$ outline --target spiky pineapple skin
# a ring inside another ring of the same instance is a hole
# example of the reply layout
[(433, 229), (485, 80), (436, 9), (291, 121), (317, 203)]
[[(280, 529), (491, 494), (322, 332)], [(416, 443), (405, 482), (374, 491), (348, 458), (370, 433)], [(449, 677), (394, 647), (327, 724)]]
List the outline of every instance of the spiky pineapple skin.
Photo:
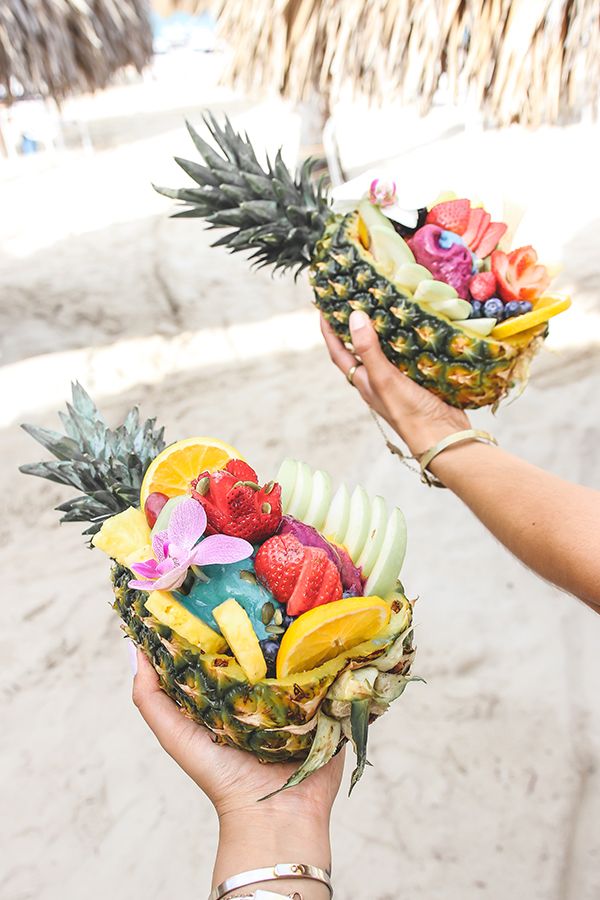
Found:
[[(161, 686), (187, 715), (213, 732), (216, 741), (251, 752), (262, 762), (281, 762), (305, 759), (313, 741), (314, 731), (310, 726), (326, 699), (329, 689), (346, 667), (309, 680), (299, 678), (300, 684), (287, 685), (269, 681), (252, 685), (244, 678), (233, 657), (205, 655), (148, 613), (144, 604), (147, 594), (127, 587), (132, 574), (125, 568), (115, 563), (112, 572), (115, 609), (123, 621), (123, 628), (130, 639), (144, 651), (158, 673)], [(410, 623), (413, 615), (409, 612), (405, 627), (396, 639), (402, 640), (401, 657), (390, 671), (400, 678), (408, 676), (414, 655)], [(351, 667), (356, 669), (369, 665), (376, 658), (381, 664), (394, 645), (373, 648), (367, 656), (354, 660)], [(377, 716), (388, 707), (374, 702), (372, 716)]]
[(472, 336), (446, 319), (424, 308), (377, 270), (372, 257), (363, 247), (358, 238), (358, 212), (330, 220), (317, 246), (309, 273), (316, 304), (337, 335), (345, 342), (350, 343), (349, 318), (352, 310), (362, 310), (371, 318), (385, 355), (398, 369), (451, 405), (464, 409), (498, 404), (516, 382), (526, 380), (529, 362), (541, 344), (548, 329), (543, 325), (524, 349), (509, 343)]

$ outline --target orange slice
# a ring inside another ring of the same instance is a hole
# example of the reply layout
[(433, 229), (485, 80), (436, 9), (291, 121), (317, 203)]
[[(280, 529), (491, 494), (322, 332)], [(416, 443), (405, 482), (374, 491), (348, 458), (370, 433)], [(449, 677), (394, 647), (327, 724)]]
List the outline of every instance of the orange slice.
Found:
[(391, 613), (389, 605), (378, 596), (346, 598), (316, 607), (299, 616), (286, 631), (282, 639), (277, 658), (277, 678), (283, 678), (292, 674), (309, 671), (374, 636), (389, 623)]
[(492, 331), (490, 336), (494, 339), (501, 340), (530, 329), (543, 323), (567, 309), (572, 305), (569, 297), (561, 297), (554, 295), (545, 295), (536, 300), (532, 311), (509, 319), (496, 326)]
[(153, 492), (160, 492), (170, 497), (186, 493), (191, 481), (204, 471), (212, 472), (224, 467), (231, 458), (244, 459), (235, 448), (215, 438), (200, 436), (179, 441), (167, 447), (152, 462), (145, 473), (140, 492), (140, 505), (142, 509), (149, 494)]

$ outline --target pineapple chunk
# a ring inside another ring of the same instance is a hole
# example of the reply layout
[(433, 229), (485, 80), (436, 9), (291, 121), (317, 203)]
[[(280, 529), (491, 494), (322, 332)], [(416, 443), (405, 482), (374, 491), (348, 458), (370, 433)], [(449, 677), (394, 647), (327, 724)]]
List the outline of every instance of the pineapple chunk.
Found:
[(142, 510), (130, 507), (124, 511), (106, 520), (99, 531), (93, 537), (92, 544), (122, 565), (127, 565), (127, 559), (140, 548), (151, 543), (150, 530)]
[(210, 654), (223, 653), (227, 648), (226, 640), (176, 600), (170, 592), (162, 591), (152, 591), (145, 602), (146, 608), (158, 621), (172, 629), (175, 633), (184, 638), (191, 644)]
[(265, 678), (267, 671), (266, 663), (257, 637), (248, 615), (241, 605), (234, 598), (230, 598), (213, 610), (214, 617), (230, 648), (247, 677), (249, 682), (253, 684)]

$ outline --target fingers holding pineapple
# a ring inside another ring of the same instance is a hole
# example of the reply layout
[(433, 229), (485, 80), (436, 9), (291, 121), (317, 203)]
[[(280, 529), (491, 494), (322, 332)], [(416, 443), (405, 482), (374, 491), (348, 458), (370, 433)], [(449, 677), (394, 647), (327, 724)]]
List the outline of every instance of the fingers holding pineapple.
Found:
[[(367, 315), (359, 311), (354, 311), (349, 321), (354, 351), (362, 363), (354, 377), (354, 385), (370, 408), (385, 419), (415, 454), (421, 453), (446, 436), (470, 427), (469, 419), (463, 411), (449, 405), (399, 371), (384, 355), (378, 337)], [(357, 360), (337, 337), (326, 320), (322, 316), (321, 327), (330, 356), (335, 365), (345, 374)]]

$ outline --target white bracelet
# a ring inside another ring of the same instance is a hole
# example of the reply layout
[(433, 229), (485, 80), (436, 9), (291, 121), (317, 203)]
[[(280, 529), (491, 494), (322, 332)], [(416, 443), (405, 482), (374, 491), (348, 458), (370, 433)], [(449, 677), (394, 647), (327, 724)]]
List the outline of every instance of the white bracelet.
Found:
[(307, 864), (293, 863), (279, 863), (272, 867), (247, 871), (231, 877), (225, 880), (211, 891), (208, 900), (221, 900), (225, 895), (238, 888), (244, 888), (262, 882), (288, 878), (302, 878), (317, 881), (325, 885), (330, 892), (330, 896), (333, 897), (333, 890), (329, 875), (325, 870)]
[(268, 891), (259, 888), (257, 891), (249, 895), (233, 895), (227, 900), (303, 900), (302, 896), (297, 892), (285, 895)]

